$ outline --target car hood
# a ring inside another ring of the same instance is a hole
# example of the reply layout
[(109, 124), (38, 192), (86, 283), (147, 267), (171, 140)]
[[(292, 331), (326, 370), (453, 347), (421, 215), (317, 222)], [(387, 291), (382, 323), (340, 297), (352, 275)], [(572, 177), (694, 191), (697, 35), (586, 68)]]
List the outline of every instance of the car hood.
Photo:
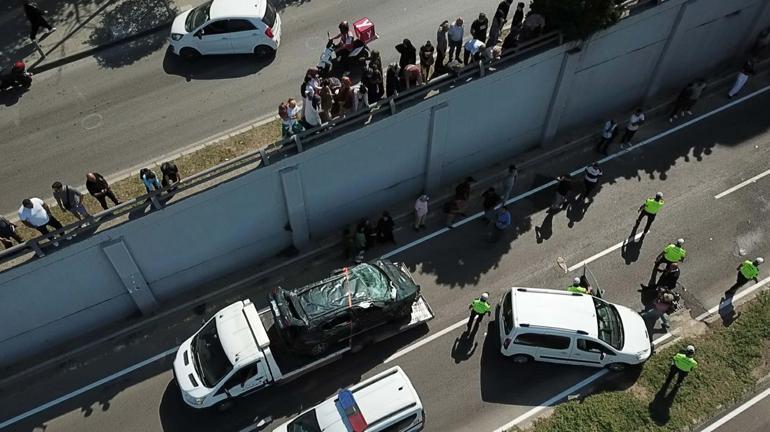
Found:
[(622, 320), (624, 332), (624, 341), (623, 352), (636, 355), (640, 353), (644, 357), (639, 360), (644, 361), (650, 355), (651, 349), (650, 341), (646, 325), (642, 317), (636, 312), (629, 308), (614, 304)]
[(184, 35), (188, 33), (185, 28), (185, 24), (186, 20), (192, 9), (187, 10), (181, 13), (176, 17), (172, 23), (171, 28), (171, 33), (183, 34)]

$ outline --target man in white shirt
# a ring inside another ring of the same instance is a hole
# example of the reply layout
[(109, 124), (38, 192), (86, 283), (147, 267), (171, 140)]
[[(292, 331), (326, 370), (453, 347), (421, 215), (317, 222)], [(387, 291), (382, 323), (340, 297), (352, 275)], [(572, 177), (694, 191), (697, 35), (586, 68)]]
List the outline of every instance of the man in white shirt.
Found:
[[(55, 230), (62, 228), (62, 224), (52, 215), (50, 209), (44, 201), (38, 198), (24, 199), (18, 213), (20, 221), (25, 225), (29, 227), (37, 230), (43, 235), (47, 234), (49, 226)], [(58, 246), (58, 242), (54, 240), (52, 243), (54, 246)]]
[(632, 138), (639, 128), (644, 122), (646, 118), (641, 108), (637, 108), (631, 116), (627, 125), (622, 141), (621, 147), (624, 148), (629, 145)]
[(594, 162), (585, 169), (584, 182), (584, 191), (581, 196), (581, 198), (588, 198), (597, 185), (599, 179), (603, 174), (599, 166), (598, 162)]
[(601, 135), (601, 138), (596, 147), (596, 152), (601, 153), (607, 156), (607, 150), (609, 146), (612, 142), (617, 132), (617, 123), (614, 119), (610, 119), (605, 122)]
[(448, 35), (449, 55), (448, 59), (450, 63), (453, 59), (460, 60), (460, 52), (464, 35), (463, 19), (458, 17), (450, 26), (448, 30)]

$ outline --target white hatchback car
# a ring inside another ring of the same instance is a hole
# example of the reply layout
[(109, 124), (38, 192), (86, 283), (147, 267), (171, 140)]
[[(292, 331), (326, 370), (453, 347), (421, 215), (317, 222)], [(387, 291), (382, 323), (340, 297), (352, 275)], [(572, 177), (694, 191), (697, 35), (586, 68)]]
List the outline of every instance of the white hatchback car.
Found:
[(201, 55), (220, 54), (235, 54), (252, 53), (262, 56), (273, 55), (279, 46), (281, 31), (281, 20), (273, 5), (267, 0), (211, 0), (197, 7), (179, 14), (173, 22), (169, 39), (170, 46), (173, 52), (185, 58), (192, 59)]
[(651, 346), (645, 322), (638, 313), (626, 307), (610, 303), (590, 295), (557, 290), (514, 287), (504, 295), (497, 311), (497, 319), (501, 341), (501, 354), (512, 357), (516, 363), (525, 363), (532, 360), (557, 363), (608, 368), (612, 370), (621, 370), (631, 365), (643, 363), (651, 354)]

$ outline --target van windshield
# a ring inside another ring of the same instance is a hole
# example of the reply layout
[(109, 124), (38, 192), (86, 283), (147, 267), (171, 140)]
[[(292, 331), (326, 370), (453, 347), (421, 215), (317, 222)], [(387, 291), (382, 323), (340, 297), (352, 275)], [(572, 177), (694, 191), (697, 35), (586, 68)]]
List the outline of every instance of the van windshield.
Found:
[(287, 425), (287, 432), (322, 432), (317, 420), (315, 409), (313, 409), (305, 413), (298, 417)]
[(209, 388), (215, 387), (231, 370), (232, 366), (219, 340), (215, 319), (211, 319), (191, 341), (191, 348), (195, 368), (205, 386)]
[(616, 349), (621, 350), (624, 344), (624, 333), (621, 319), (615, 307), (593, 296), (596, 311), (598, 330), (598, 336), (600, 339)]
[(209, 17), (209, 13), (213, 0), (196, 7), (190, 11), (185, 21), (185, 29), (188, 33), (192, 31), (208, 21)]

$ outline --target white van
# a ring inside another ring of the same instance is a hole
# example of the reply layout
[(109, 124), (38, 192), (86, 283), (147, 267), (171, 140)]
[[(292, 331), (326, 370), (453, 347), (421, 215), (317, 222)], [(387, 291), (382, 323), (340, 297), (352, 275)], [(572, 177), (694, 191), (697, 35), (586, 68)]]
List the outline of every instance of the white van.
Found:
[(201, 55), (254, 53), (260, 56), (266, 56), (274, 54), (280, 44), (281, 28), (281, 20), (273, 5), (267, 0), (211, 0), (197, 7), (179, 14), (173, 22), (169, 39), (171, 50), (176, 54), (189, 59), (195, 58)]
[(645, 322), (638, 313), (624, 306), (612, 304), (594, 296), (558, 290), (514, 287), (504, 295), (496, 312), (501, 341), (501, 353), (512, 358), (517, 363), (524, 363), (535, 360), (539, 361), (607, 368), (617, 371), (632, 365), (641, 364), (651, 356), (651, 345)]
[(425, 422), (423, 407), (419, 397), (408, 377), (400, 367), (394, 367), (349, 388), (340, 391), (337, 395), (306, 411), (290, 421), (277, 427), (274, 432), (320, 431), (327, 432), (414, 432), (423, 430)]

